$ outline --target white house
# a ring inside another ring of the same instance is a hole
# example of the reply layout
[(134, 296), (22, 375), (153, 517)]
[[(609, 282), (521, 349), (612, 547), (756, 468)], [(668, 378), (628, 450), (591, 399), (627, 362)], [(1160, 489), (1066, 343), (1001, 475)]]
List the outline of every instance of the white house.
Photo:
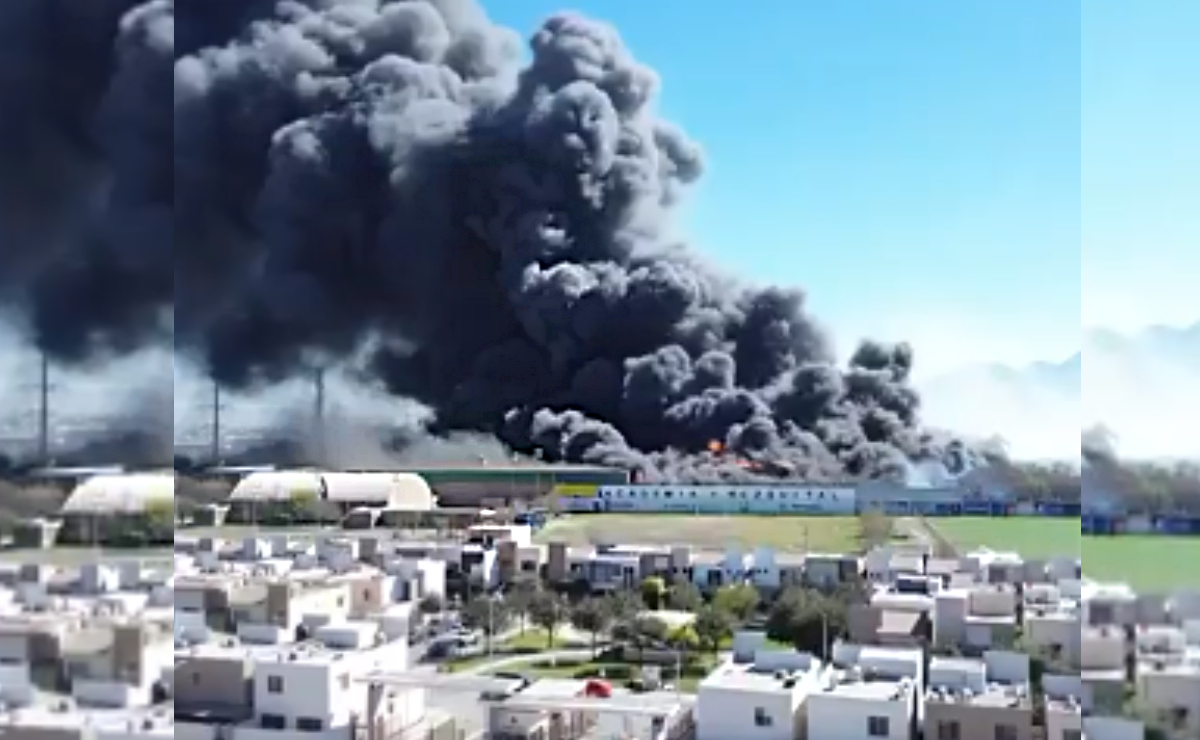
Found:
[(823, 689), (808, 698), (806, 717), (808, 740), (863, 740), (867, 738), (882, 740), (909, 740), (919, 704), (919, 694), (924, 662), (920, 650), (843, 645), (835, 646), (832, 657), (835, 665), (849, 667), (829, 673)]
[[(315, 740), (352, 740), (367, 727), (368, 686), (360, 677), (373, 672), (403, 670), (409, 663), (407, 640), (381, 641), (380, 625), (372, 622), (346, 621), (316, 629), (313, 640), (304, 644), (253, 648), (245, 645), (206, 646), (189, 648), (177, 655), (179, 668), (188, 672), (188, 682), (201, 685), (219, 675), (222, 665), (248, 662), (252, 668), (250, 718), (225, 736), (234, 740), (284, 740), (301, 736)], [(377, 719), (386, 737), (419, 723), (425, 716), (425, 688), (393, 688)], [(218, 740), (220, 727), (192, 719), (193, 710), (188, 700), (176, 696), (177, 738), (184, 740)]]
[(823, 664), (809, 654), (777, 650), (756, 652), (753, 663), (745, 664), (730, 662), (718, 668), (698, 686), (696, 706), (696, 740), (789, 740), (803, 735), (804, 716), (803, 707), (810, 695), (823, 689)]

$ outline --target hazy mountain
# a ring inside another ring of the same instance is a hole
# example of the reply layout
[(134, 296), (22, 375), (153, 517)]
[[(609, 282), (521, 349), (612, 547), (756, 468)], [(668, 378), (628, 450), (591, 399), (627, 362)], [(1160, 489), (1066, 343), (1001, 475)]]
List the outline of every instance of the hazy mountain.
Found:
[(1026, 366), (978, 365), (922, 382), (928, 419), (938, 425), (981, 435), (1000, 433), (1019, 455), (1060, 455), (1078, 451), (1079, 429), (1099, 423), (1115, 431), (1116, 443), (1124, 454), (1140, 456), (1200, 455), (1200, 439), (1189, 433), (1191, 417), (1200, 414), (1200, 324), (1186, 328), (1154, 327), (1130, 336), (1106, 330), (1084, 331), (1080, 352), (1064, 360)]

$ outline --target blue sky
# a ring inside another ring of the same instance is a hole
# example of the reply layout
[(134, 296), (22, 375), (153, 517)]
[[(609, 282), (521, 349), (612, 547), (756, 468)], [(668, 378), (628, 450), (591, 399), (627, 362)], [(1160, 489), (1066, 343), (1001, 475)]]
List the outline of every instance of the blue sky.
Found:
[(1200, 4), (1194, 0), (1087, 0), (1083, 23), (1082, 101), (1083, 105), (1083, 321), (1123, 329), (1150, 322), (1191, 323), (1200, 320), (1196, 275), (1200, 277), (1200, 94), (1200, 56), (1195, 47), (1200, 36)]
[[(808, 288), (813, 309), (845, 344), (863, 334), (912, 339), (929, 369), (986, 360), (1058, 359), (1077, 350), (1080, 336), (1080, 244), (1105, 256), (1087, 276), (1107, 286), (1129, 269), (1121, 255), (1133, 234), (1144, 234), (1147, 218), (1168, 208), (1145, 187), (1130, 214), (1114, 213), (1130, 203), (1125, 184), (1130, 177), (1170, 190), (1165, 160), (1150, 161), (1127, 145), (1159, 116), (1158, 66), (1179, 66), (1184, 34), (1176, 19), (1187, 3), (1151, 0), (1134, 3), (1088, 0), (1087, 31), (1102, 41), (1082, 40), (1079, 0), (859, 0), (852, 2), (761, 0), (744, 4), (671, 0), (579, 0), (573, 7), (615, 23), (634, 52), (663, 77), (662, 111), (689, 131), (707, 150), (711, 169), (687, 206), (682, 225), (699, 249), (752, 280), (787, 282)], [(551, 0), (497, 0), (487, 3), (497, 20), (526, 32), (562, 5)], [(1152, 243), (1139, 244), (1140, 254), (1183, 245), (1170, 223)], [(1119, 8), (1142, 9), (1163, 18), (1132, 26)], [(1083, 209), (1082, 158), (1097, 181)], [(1106, 119), (1100, 126), (1080, 125), (1084, 114)], [(1085, 57), (1112, 54), (1103, 65)], [(1137, 303), (1132, 288), (1119, 300)], [(1161, 320), (1169, 316), (1141, 316), (1137, 322)]]

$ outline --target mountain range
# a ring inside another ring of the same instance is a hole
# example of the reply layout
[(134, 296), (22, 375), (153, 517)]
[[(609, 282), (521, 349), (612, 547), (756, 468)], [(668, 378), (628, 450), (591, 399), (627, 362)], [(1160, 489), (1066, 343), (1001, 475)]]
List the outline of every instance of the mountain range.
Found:
[[(1190, 419), (1200, 414), (1200, 323), (1185, 327), (1153, 327), (1130, 335), (1101, 329), (1083, 331), (1080, 351), (1058, 362), (1039, 363), (1021, 367), (998, 364), (977, 365), (928, 379), (919, 384), (926, 402), (926, 420), (938, 426), (981, 436), (1000, 434), (1015, 454), (1059, 456), (1072, 452), (1077, 455), (1080, 429), (1101, 424), (1114, 431), (1121, 453), (1139, 456), (1200, 456), (1200, 438), (1191, 432)], [(1087, 363), (1086, 383), (1083, 376), (1084, 358)]]

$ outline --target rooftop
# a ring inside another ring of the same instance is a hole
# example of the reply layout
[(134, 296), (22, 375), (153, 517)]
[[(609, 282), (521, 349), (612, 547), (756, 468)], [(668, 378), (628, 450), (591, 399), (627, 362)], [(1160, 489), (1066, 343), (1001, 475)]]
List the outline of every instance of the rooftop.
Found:
[(175, 733), (174, 708), (169, 705), (147, 709), (128, 709), (118, 710), (84, 709), (76, 707), (68, 700), (61, 700), (61, 704), (47, 704), (13, 711), (0, 714), (0, 735), (8, 735), (8, 728), (19, 727), (24, 730), (61, 731), (77, 729), (89, 729), (110, 732), (137, 732), (137, 737), (150, 738), (173, 738)]

